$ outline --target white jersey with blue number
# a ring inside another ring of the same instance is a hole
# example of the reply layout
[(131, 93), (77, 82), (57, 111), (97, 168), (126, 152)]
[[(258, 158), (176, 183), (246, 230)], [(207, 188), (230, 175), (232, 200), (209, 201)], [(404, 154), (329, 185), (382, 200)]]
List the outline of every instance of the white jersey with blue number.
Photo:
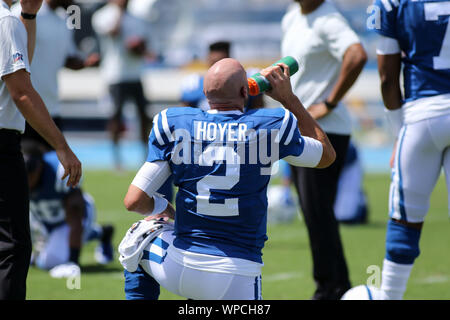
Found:
[(396, 39), (403, 53), (404, 99), (405, 120), (413, 120), (407, 123), (449, 113), (450, 109), (450, 26), (449, 22), (450, 12), (450, 0), (376, 0), (375, 4), (380, 11), (380, 23), (374, 31), (384, 36)]
[(179, 188), (176, 199), (175, 236), (174, 244), (176, 248), (196, 253), (244, 259), (261, 263), (262, 249), (266, 240), (267, 204), (267, 188), (270, 178), (271, 159), (280, 159), (290, 156), (300, 156), (304, 149), (304, 139), (299, 132), (296, 119), (290, 112), (282, 108), (272, 109), (257, 109), (243, 113), (236, 111), (214, 113), (213, 111), (205, 112), (197, 108), (183, 107), (166, 109), (155, 117), (154, 126), (149, 139), (149, 147), (148, 162), (161, 161), (169, 162), (175, 185)]

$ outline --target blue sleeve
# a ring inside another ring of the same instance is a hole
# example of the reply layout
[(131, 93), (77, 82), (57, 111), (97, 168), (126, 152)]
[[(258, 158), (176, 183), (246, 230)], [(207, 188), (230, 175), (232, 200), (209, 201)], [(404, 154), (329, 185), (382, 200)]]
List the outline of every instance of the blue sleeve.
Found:
[(379, 17), (375, 11), (375, 15), (376, 14), (375, 18), (380, 20), (378, 21), (374, 31), (384, 36), (392, 38), (397, 39), (397, 17), (398, 7), (393, 4), (391, 0), (375, 0), (374, 5), (379, 11)]
[(285, 115), (281, 123), (280, 130), (280, 135), (279, 150), (280, 160), (288, 156), (298, 156), (302, 154), (304, 146), (304, 142), (298, 127), (297, 120), (295, 116), (290, 112), (286, 109)]
[(153, 127), (149, 137), (147, 162), (152, 162), (160, 160), (165, 161), (169, 161), (171, 157), (171, 152), (174, 144), (174, 140), (169, 122), (167, 116), (167, 109), (160, 113), (155, 116), (153, 122)]

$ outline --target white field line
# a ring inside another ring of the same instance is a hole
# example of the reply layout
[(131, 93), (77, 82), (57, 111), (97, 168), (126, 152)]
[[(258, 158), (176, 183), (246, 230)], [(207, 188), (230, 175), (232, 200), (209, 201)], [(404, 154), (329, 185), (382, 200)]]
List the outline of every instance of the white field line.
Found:
[(265, 282), (271, 282), (288, 280), (298, 278), (302, 278), (303, 276), (303, 274), (299, 272), (288, 272), (284, 273), (279, 273), (268, 275), (263, 275), (262, 277), (262, 281)]
[(423, 278), (417, 280), (416, 283), (428, 284), (441, 283), (449, 282), (450, 280), (450, 276), (442, 275), (433, 275), (431, 276), (430, 276)]

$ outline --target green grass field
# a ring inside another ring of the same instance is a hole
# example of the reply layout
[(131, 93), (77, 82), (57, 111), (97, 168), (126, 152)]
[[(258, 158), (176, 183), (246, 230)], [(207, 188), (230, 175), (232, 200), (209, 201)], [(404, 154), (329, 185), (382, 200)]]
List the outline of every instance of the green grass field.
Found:
[[(298, 218), (294, 223), (269, 226), (268, 231), (269, 238), (263, 251), (264, 264), (262, 279), (263, 299), (287, 300), (296, 299), (308, 299), (312, 296), (314, 289), (311, 260), (306, 227)], [(450, 256), (448, 250), (450, 243), (450, 221), (448, 216), (446, 186), (442, 176), (431, 198), (431, 206), (424, 227), (421, 240), (421, 255), (414, 266), (404, 299), (450, 299)], [(384, 255), (384, 244), (389, 183), (389, 175), (366, 175), (365, 180), (365, 187), (368, 194), (370, 209), (370, 223), (362, 226), (341, 226), (341, 233), (351, 278), (353, 285), (365, 284), (370, 275), (365, 272), (370, 265), (377, 265), (381, 267)], [(123, 286), (123, 270), (117, 259), (109, 266), (101, 266), (95, 263), (93, 256), (96, 243), (89, 243), (84, 247), (81, 258), (82, 270), (80, 289), (68, 290), (65, 280), (52, 279), (46, 272), (31, 266), (28, 278), (28, 299), (124, 299)], [(135, 172), (120, 174), (113, 172), (90, 171), (85, 173), (84, 189), (95, 197), (98, 213), (98, 222), (103, 223), (113, 223), (117, 229), (114, 239), (116, 247), (131, 224), (140, 218), (139, 214), (127, 213), (122, 204), (122, 200)], [(160, 299), (185, 299), (162, 289)]]

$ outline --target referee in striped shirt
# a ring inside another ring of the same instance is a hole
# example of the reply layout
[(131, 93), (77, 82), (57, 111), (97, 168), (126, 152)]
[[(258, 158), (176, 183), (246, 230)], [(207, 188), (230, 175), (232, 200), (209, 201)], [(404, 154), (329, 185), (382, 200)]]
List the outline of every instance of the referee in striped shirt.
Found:
[(0, 300), (24, 300), (26, 296), (26, 281), (31, 255), (31, 242), (29, 222), (29, 205), (28, 184), (24, 161), (21, 151), (20, 140), (25, 128), (25, 119), (55, 150), (65, 170), (64, 178), (68, 177), (67, 185), (76, 186), (81, 176), (81, 164), (68, 145), (65, 139), (52, 120), (43, 101), (33, 87), (30, 80), (30, 70), (29, 65), (32, 60), (36, 36), (36, 24), (35, 17), (42, 4), (42, 0), (21, 0), (22, 12), (20, 20), (9, 11), (13, 0), (0, 0), (0, 180)]

